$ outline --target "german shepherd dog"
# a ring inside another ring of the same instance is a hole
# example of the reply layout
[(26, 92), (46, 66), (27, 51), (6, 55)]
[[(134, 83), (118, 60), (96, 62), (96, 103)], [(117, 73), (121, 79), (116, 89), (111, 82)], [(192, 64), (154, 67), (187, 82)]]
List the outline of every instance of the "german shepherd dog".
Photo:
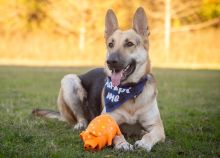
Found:
[[(117, 136), (113, 139), (114, 149), (127, 151), (132, 150), (135, 148), (142, 148), (149, 152), (154, 144), (160, 141), (165, 141), (165, 136), (164, 129), (157, 104), (157, 92), (155, 79), (151, 72), (149, 56), (149, 32), (148, 21), (144, 9), (140, 7), (136, 11), (133, 20), (133, 28), (123, 31), (119, 29), (117, 19), (112, 9), (108, 10), (105, 19), (105, 38), (107, 50), (106, 60), (104, 68), (98, 68), (81, 75), (71, 74), (66, 75), (61, 81), (61, 86), (58, 98), (58, 106), (59, 112), (55, 112), (50, 110), (36, 109), (32, 112), (35, 116), (39, 116), (51, 118), (56, 118), (68, 122), (72, 125), (74, 130), (80, 130), (85, 129), (91, 120), (102, 113), (107, 113), (116, 120), (122, 131), (124, 133), (128, 135), (135, 134), (141, 135), (141, 139), (136, 141), (134, 145), (129, 144), (123, 135)], [(144, 78), (143, 77), (148, 79), (144, 83), (141, 92), (137, 95), (125, 101), (118, 107), (111, 111), (106, 111), (105, 100), (105, 91), (106, 79), (111, 79), (111, 86), (116, 87), (120, 85), (134, 85)]]

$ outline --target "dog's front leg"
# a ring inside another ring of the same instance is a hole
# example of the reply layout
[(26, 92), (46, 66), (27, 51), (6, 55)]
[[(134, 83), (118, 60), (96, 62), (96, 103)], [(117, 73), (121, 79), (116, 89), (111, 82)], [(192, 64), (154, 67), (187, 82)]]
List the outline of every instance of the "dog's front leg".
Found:
[(134, 146), (136, 147), (134, 148), (142, 148), (149, 152), (152, 149), (153, 145), (160, 141), (164, 141), (165, 139), (165, 137), (163, 125), (161, 120), (158, 121), (158, 122), (145, 129), (147, 129), (148, 133), (147, 133), (143, 136), (141, 140), (136, 141)]
[[(113, 140), (113, 143), (114, 149), (124, 151), (132, 151), (133, 149), (133, 145), (132, 145), (126, 141), (126, 140), (123, 135), (122, 133), (121, 135), (115, 136)], [(119, 114), (118, 114), (115, 112), (110, 112), (112, 113), (108, 113), (117, 123), (119, 125), (125, 122), (125, 120), (123, 116)], [(102, 113), (106, 113), (104, 111), (106, 110), (104, 109)]]
[(132, 151), (133, 149), (133, 145), (132, 145), (126, 141), (123, 135), (122, 134), (118, 136), (116, 136), (114, 137), (113, 142), (114, 148), (117, 150), (128, 151)]

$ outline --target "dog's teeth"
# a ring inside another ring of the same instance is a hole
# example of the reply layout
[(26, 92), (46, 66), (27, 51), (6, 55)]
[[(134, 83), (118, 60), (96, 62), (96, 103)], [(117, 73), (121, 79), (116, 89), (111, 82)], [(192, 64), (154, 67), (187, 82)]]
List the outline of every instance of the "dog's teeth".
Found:
[(130, 65), (129, 65), (123, 70), (126, 71), (129, 69)]

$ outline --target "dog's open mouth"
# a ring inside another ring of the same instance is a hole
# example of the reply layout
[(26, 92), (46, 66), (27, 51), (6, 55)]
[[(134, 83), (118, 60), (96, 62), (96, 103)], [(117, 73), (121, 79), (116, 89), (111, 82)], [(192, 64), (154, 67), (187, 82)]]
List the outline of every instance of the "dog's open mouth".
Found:
[(126, 67), (121, 70), (117, 70), (117, 71), (114, 69), (110, 70), (112, 71), (110, 78), (111, 77), (112, 84), (113, 86), (117, 86), (123, 81), (127, 79), (134, 71), (136, 67), (136, 65), (135, 61), (132, 61), (131, 63), (126, 66)]

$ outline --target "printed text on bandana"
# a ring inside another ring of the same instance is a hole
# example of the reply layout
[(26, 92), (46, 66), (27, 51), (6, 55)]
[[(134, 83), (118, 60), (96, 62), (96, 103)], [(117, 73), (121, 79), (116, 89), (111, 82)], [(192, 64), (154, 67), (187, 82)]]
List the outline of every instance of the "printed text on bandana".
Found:
[(112, 85), (111, 78), (107, 78), (106, 81), (104, 91), (104, 96), (105, 96), (104, 100), (106, 111), (106, 112), (110, 112), (114, 110), (130, 99), (135, 98), (142, 92), (145, 84), (147, 80), (147, 79), (145, 76), (144, 78), (139, 81), (139, 82), (135, 84), (125, 85), (120, 85), (116, 87), (115, 87)]
[(110, 92), (107, 93), (106, 99), (111, 101), (112, 102), (118, 102), (120, 98), (119, 95), (120, 94), (124, 93), (125, 94), (129, 94), (130, 92), (131, 87), (127, 88), (123, 88), (113, 87), (112, 82), (106, 82), (106, 87), (108, 87), (108, 88), (113, 90), (114, 91), (118, 93), (113, 94)]

